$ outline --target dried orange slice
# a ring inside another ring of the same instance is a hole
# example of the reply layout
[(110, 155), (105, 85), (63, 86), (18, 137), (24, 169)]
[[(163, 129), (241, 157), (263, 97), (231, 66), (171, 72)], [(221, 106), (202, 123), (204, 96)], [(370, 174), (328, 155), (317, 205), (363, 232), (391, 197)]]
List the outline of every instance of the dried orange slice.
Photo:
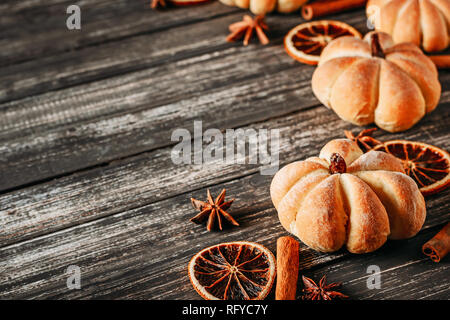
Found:
[(450, 157), (449, 153), (441, 149), (431, 145), (419, 142), (400, 140), (392, 140), (376, 145), (373, 150), (383, 151), (393, 155), (402, 161), (406, 172), (418, 185), (423, 195), (428, 195), (436, 193), (450, 186)]
[(345, 23), (339, 21), (327, 20), (321, 20), (300, 24), (288, 32), (284, 39), (284, 45), (287, 52), (292, 58), (306, 64), (317, 65), (322, 51), (329, 42), (336, 38), (343, 36), (354, 36), (359, 38), (363, 37), (356, 29)]
[(191, 260), (188, 267), (190, 279), (195, 289), (204, 299), (211, 300), (262, 300), (268, 295), (274, 282), (276, 271), (275, 259), (272, 253), (266, 248), (260, 244), (249, 242), (231, 242), (229, 243), (223, 243), (204, 249), (195, 255)]

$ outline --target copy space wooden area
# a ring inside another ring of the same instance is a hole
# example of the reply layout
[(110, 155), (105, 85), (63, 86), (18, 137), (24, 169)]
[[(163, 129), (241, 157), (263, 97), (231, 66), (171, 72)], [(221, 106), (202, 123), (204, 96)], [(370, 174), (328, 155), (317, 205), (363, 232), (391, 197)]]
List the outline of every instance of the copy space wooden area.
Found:
[[(187, 274), (187, 262), (197, 252), (207, 246), (227, 241), (247, 240), (263, 244), (275, 253), (277, 237), (287, 234), (279, 223), (269, 195), (270, 176), (260, 176), (259, 166), (233, 164), (175, 165), (170, 159), (172, 147), (171, 134), (177, 127), (193, 131), (194, 120), (203, 120), (203, 129), (253, 128), (280, 129), (280, 165), (318, 154), (321, 147), (330, 139), (342, 137), (345, 129), (356, 132), (361, 129), (344, 122), (317, 101), (309, 86), (314, 67), (295, 62), (283, 51), (283, 34), (302, 21), (299, 14), (268, 16), (270, 45), (261, 47), (255, 40), (247, 47), (226, 42), (227, 25), (241, 19), (246, 12), (214, 2), (199, 6), (152, 11), (147, 0), (100, 0), (78, 1), (69, 0), (24, 1), (6, 0), (0, 4), (0, 238), (0, 299), (23, 298), (200, 299), (190, 284)], [(436, 265), (421, 253), (420, 247), (449, 220), (450, 194), (448, 190), (426, 198), (428, 214), (423, 230), (414, 238), (404, 241), (391, 241), (372, 254), (352, 255), (343, 250), (334, 254), (320, 254), (301, 245), (300, 262), (301, 273), (318, 280), (325, 272), (330, 282), (343, 281), (342, 292), (356, 299), (450, 299), (449, 258)], [(378, 131), (375, 136), (382, 140), (398, 138), (422, 141), (450, 150), (450, 71), (439, 71), (443, 92), (439, 107), (408, 132), (394, 134)], [(229, 211), (241, 225), (219, 232), (207, 232), (205, 227), (188, 222), (195, 212), (189, 198), (204, 199), (208, 187), (214, 195), (227, 187), (227, 196), (237, 198)], [(367, 31), (364, 9), (328, 17), (347, 22), (363, 33)], [(65, 26), (67, 6), (78, 3), (82, 11), (82, 31), (68, 31)], [(81, 267), (81, 290), (68, 290), (66, 270), (71, 264)], [(381, 289), (369, 290), (366, 284), (370, 264), (381, 267)]]

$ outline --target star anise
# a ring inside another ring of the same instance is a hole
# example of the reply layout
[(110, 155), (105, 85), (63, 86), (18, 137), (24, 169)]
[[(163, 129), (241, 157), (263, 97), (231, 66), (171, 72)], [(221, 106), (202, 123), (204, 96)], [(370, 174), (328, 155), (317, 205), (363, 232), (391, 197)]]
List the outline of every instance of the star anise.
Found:
[(235, 41), (245, 36), (243, 41), (244, 45), (248, 45), (250, 39), (253, 33), (254, 29), (260, 42), (264, 45), (268, 44), (269, 40), (264, 33), (263, 29), (268, 31), (268, 27), (263, 20), (264, 20), (264, 16), (257, 16), (253, 19), (248, 15), (244, 15), (243, 20), (232, 24), (229, 27), (230, 34), (227, 38), (227, 41)]
[(166, 5), (166, 4), (165, 0), (152, 0), (151, 3), (151, 7), (152, 9), (156, 9), (158, 7), (165, 7)]
[(225, 195), (226, 191), (224, 188), (214, 202), (213, 198), (208, 188), (207, 193), (207, 202), (202, 201), (191, 198), (191, 201), (195, 209), (202, 211), (194, 217), (189, 220), (195, 223), (201, 223), (208, 218), (207, 225), (207, 230), (211, 231), (215, 225), (216, 221), (220, 230), (222, 230), (222, 218), (225, 218), (227, 221), (236, 226), (240, 226), (239, 225), (232, 216), (228, 213), (226, 211), (231, 205), (234, 199), (225, 202)]
[(331, 290), (338, 287), (342, 284), (340, 283), (336, 283), (326, 284), (326, 274), (321, 279), (318, 286), (312, 279), (302, 276), (302, 279), (305, 287), (303, 290), (304, 294), (302, 298), (304, 300), (331, 300), (335, 298), (348, 298), (348, 296), (336, 291)]
[(378, 129), (376, 128), (372, 128), (370, 129), (366, 129), (362, 131), (356, 136), (351, 132), (346, 130), (344, 131), (347, 138), (353, 141), (357, 142), (358, 146), (365, 152), (370, 151), (372, 148), (381, 143), (380, 141), (375, 139), (371, 136), (374, 131)]

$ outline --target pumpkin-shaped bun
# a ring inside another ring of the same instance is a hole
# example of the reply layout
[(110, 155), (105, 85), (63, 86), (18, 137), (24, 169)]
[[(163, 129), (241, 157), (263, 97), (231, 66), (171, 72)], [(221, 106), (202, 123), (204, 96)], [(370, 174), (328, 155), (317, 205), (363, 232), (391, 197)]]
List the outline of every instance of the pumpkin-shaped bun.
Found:
[(219, 0), (223, 3), (230, 6), (236, 6), (245, 9), (250, 9), (250, 11), (256, 15), (264, 15), (275, 10), (282, 13), (288, 13), (293, 12), (299, 9), (301, 5), (305, 3), (308, 0)]
[(401, 162), (393, 156), (383, 152), (373, 151), (363, 154), (355, 142), (345, 139), (331, 140), (321, 151), (319, 156), (292, 163), (284, 167), (274, 176), (270, 189), (271, 197), (282, 225), (285, 229), (299, 238), (309, 247), (322, 252), (333, 252), (345, 245), (351, 253), (366, 253), (376, 250), (384, 244), (388, 237), (392, 239), (404, 239), (414, 236), (421, 229), (426, 217), (425, 201), (415, 182), (405, 174)]
[(425, 114), (434, 110), (438, 104), (441, 92), (441, 86), (438, 79), (438, 73), (435, 65), (418, 47), (410, 43), (394, 44), (389, 34), (372, 32), (367, 34), (363, 40), (352, 37), (341, 37), (334, 40), (327, 45), (321, 54), (318, 66), (313, 75), (312, 82), (312, 88), (315, 95), (324, 105), (333, 110), (343, 119), (357, 125), (365, 125), (375, 122), (377, 126), (387, 131), (394, 132), (407, 130), (419, 121)]
[(395, 43), (410, 42), (423, 47), (427, 52), (440, 51), (446, 49), (450, 43), (450, 0), (369, 0), (367, 4), (367, 14), (369, 18), (374, 23), (376, 30), (388, 33), (392, 36)]

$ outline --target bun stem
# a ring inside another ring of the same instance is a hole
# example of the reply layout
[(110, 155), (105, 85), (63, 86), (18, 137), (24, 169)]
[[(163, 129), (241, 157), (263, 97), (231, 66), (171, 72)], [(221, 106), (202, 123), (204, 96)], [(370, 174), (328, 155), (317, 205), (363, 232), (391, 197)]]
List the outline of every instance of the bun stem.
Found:
[(385, 55), (380, 43), (378, 33), (374, 33), (371, 37), (371, 52), (373, 57), (376, 57), (385, 58)]

